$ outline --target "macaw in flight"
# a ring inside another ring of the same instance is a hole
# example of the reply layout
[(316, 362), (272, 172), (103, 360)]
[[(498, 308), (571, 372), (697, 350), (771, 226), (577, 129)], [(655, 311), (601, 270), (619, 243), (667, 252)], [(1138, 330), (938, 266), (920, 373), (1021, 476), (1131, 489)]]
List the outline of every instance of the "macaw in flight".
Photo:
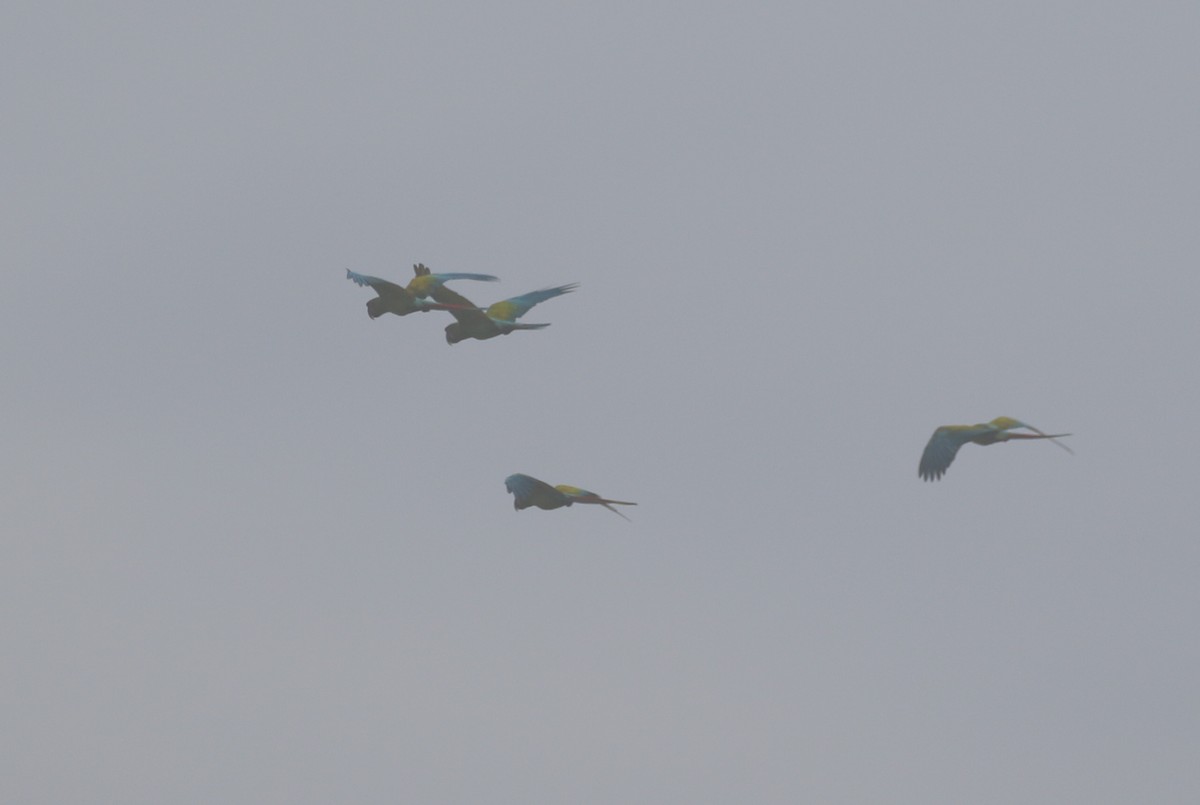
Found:
[[(1069, 453), (1074, 453), (1071, 449), (1056, 439), (1072, 434), (1047, 434), (1030, 425), (1009, 417), (998, 417), (990, 422), (973, 425), (952, 425), (937, 427), (925, 448), (919, 463), (919, 476), (927, 481), (940, 479), (952, 462), (960, 447), (969, 442), (985, 446), (1015, 439), (1048, 439)], [(1009, 432), (1015, 428), (1025, 428), (1034, 432), (1030, 434)]]
[[(375, 290), (378, 295), (367, 302), (368, 315), (373, 319), (388, 313), (403, 316), (413, 312), (435, 310), (454, 310), (456, 303), (431, 302), (425, 299), (433, 288), (448, 280), (457, 279), (474, 279), (492, 281), (498, 279), (492, 275), (461, 273), (431, 274), (416, 277), (407, 288), (380, 278), (360, 274), (347, 270), (347, 278), (362, 286), (368, 286)], [(419, 280), (423, 280), (418, 286), (419, 291), (409, 290)]]
[(471, 338), (483, 340), (510, 333), (516, 330), (528, 330), (546, 328), (549, 323), (526, 324), (516, 321), (534, 306), (543, 301), (573, 291), (578, 287), (578, 282), (531, 292), (495, 303), (485, 309), (480, 309), (456, 292), (442, 286), (435, 287), (431, 292), (434, 299), (450, 306), (449, 311), (456, 321), (446, 327), (446, 341), (452, 345), (460, 341)]
[(570, 506), (576, 503), (595, 504), (601, 505), (625, 519), (630, 519), (609, 504), (624, 505), (638, 505), (635, 503), (602, 498), (597, 494), (574, 486), (564, 485), (551, 486), (545, 482), (524, 474), (513, 474), (505, 479), (506, 490), (514, 495), (514, 509), (520, 510), (534, 506), (546, 510)]
[(440, 288), (448, 280), (466, 279), (480, 281), (497, 281), (498, 277), (488, 274), (456, 272), (444, 273), (433, 273), (422, 263), (413, 265), (414, 276), (405, 289), (418, 299), (427, 299), (436, 288)]

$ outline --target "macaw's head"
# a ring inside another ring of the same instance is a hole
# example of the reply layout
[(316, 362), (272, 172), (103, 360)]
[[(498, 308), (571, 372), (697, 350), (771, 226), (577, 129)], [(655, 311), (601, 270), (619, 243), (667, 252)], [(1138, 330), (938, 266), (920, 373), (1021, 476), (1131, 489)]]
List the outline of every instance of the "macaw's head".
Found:
[(374, 319), (379, 317), (388, 312), (387, 305), (384, 298), (377, 296), (367, 301), (366, 306), (370, 318)]
[(453, 322), (445, 328), (447, 343), (452, 345), (467, 338), (467, 334), (463, 333), (461, 323), (457, 322)]

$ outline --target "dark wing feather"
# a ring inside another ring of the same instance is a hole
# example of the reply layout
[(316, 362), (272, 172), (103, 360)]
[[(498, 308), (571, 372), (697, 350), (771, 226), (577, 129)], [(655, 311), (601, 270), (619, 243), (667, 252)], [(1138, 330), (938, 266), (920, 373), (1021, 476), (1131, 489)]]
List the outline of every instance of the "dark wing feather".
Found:
[(935, 430), (924, 450), (919, 465), (919, 476), (925, 480), (937, 480), (941, 478), (954, 459), (958, 450), (965, 442), (970, 440), (971, 433), (962, 433), (946, 425)]
[(455, 306), (448, 311), (454, 318), (462, 324), (468, 327), (481, 324), (487, 326), (490, 322), (487, 316), (470, 301), (458, 293), (444, 286), (439, 285), (432, 288), (431, 295), (435, 301), (443, 304)]
[(402, 286), (380, 278), (356, 273), (347, 269), (347, 278), (359, 285), (373, 288), (381, 296), (390, 295), (411, 298), (411, 294)]

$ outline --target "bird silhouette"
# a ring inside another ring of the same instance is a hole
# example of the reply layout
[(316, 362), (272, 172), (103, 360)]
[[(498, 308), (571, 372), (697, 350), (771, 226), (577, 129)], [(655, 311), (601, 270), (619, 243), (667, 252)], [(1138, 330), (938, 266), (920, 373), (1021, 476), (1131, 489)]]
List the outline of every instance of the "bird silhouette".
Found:
[(545, 482), (527, 475), (518, 473), (511, 475), (505, 479), (506, 490), (514, 495), (514, 507), (517, 511), (534, 506), (547, 510), (570, 506), (576, 503), (593, 504), (601, 505), (625, 519), (630, 519), (609, 504), (624, 505), (637, 505), (636, 503), (603, 498), (595, 493), (577, 487), (566, 485), (552, 486)]
[[(970, 442), (984, 446), (1016, 439), (1048, 439), (1066, 451), (1073, 454), (1071, 449), (1056, 439), (1072, 434), (1047, 434), (1030, 425), (1009, 417), (999, 417), (989, 422), (972, 425), (949, 425), (939, 427), (935, 430), (925, 448), (920, 460), (918, 472), (920, 477), (927, 481), (940, 479), (953, 461), (960, 447)], [(1030, 434), (1010, 432), (1015, 428), (1025, 428), (1035, 432)]]
[(446, 327), (446, 340), (451, 345), (470, 338), (484, 340), (516, 331), (546, 328), (548, 323), (527, 324), (516, 321), (534, 306), (548, 299), (571, 292), (578, 287), (578, 282), (531, 292), (495, 303), (484, 309), (480, 309), (460, 294), (443, 286), (435, 286), (431, 292), (434, 299), (449, 306), (449, 312), (457, 320)]

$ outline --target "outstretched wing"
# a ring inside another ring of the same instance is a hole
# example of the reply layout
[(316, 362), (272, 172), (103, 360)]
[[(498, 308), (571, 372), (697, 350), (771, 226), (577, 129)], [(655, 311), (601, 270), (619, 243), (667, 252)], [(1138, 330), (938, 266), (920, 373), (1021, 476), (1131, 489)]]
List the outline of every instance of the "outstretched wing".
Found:
[(564, 285), (535, 291), (495, 303), (487, 309), (487, 315), (495, 319), (505, 321), (514, 321), (522, 316), (534, 306), (548, 299), (573, 291), (579, 286), (577, 282)]
[(445, 273), (437, 273), (425, 275), (439, 281), (457, 280), (464, 279), (480, 281), (498, 281), (499, 277), (492, 275), (479, 273), (457, 272), (449, 272)]
[(545, 482), (527, 475), (518, 473), (511, 475), (505, 479), (506, 490), (514, 495), (514, 508), (519, 510), (533, 506), (537, 506), (541, 508), (555, 508), (568, 502), (563, 494)]
[(972, 438), (975, 433), (974, 426), (942, 426), (935, 430), (925, 448), (919, 463), (919, 476), (926, 481), (940, 479), (954, 459), (960, 447)]
[(380, 296), (391, 295), (402, 297), (410, 297), (408, 291), (402, 286), (377, 277), (359, 274), (347, 269), (347, 278), (359, 285), (373, 288)]
[(464, 279), (482, 281), (497, 281), (498, 277), (492, 275), (475, 273), (452, 272), (450, 273), (424, 273), (418, 274), (409, 283), (406, 289), (419, 297), (424, 297), (430, 295), (435, 287), (442, 285), (445, 281)]

